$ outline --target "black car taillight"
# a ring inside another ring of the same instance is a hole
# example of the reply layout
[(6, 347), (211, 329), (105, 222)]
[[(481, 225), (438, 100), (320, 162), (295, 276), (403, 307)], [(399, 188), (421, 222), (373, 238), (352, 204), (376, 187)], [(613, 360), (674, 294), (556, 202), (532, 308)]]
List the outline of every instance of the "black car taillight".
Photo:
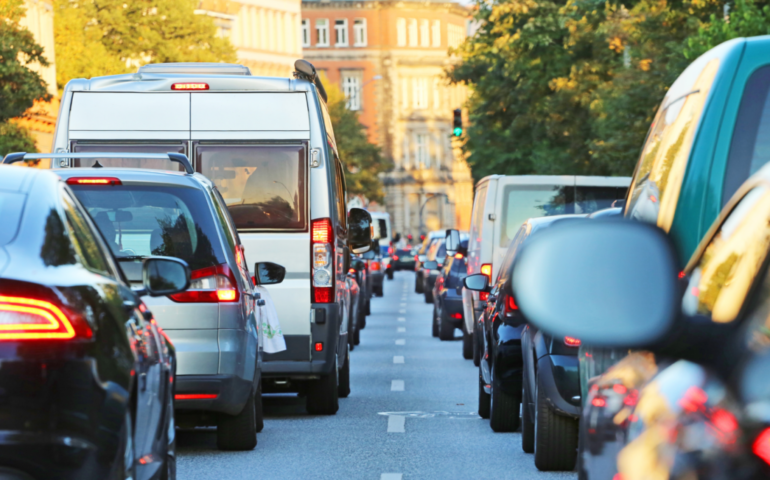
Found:
[(61, 341), (81, 339), (92, 339), (93, 331), (86, 321), (77, 314), (62, 306), (52, 302), (30, 296), (0, 296), (0, 342), (13, 341)]

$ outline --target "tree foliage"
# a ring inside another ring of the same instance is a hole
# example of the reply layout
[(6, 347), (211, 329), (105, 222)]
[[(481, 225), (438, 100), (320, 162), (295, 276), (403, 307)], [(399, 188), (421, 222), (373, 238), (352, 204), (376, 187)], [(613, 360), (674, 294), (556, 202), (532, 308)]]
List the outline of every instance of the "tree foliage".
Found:
[(739, 0), (732, 4), (729, 19), (724, 18), (724, 4), (715, 0), (633, 0), (623, 3), (607, 0), (496, 0), (490, 3), (480, 1), (477, 16), (482, 28), (455, 51), (461, 61), (446, 72), (452, 82), (469, 84), (473, 90), (468, 105), (471, 124), (467, 130), (464, 147), (469, 154), (469, 161), (477, 178), (493, 173), (520, 174), (559, 174), (630, 175), (658, 104), (671, 84), (693, 59), (718, 44), (734, 37), (767, 34), (770, 26), (770, 9), (766, 0)]
[(72, 78), (98, 76), (135, 71), (138, 66), (149, 63), (180, 62), (236, 62), (235, 50), (227, 39), (218, 36), (216, 27), (211, 17), (194, 14), (198, 1), (194, 0), (56, 0), (55, 38), (57, 53), (57, 83), (60, 89)]
[(342, 91), (335, 85), (324, 82), (328, 98), (327, 104), (334, 131), (340, 157), (345, 167), (345, 174), (348, 193), (362, 195), (371, 201), (383, 202), (384, 196), (383, 186), (378, 174), (389, 170), (392, 166), (382, 157), (380, 147), (369, 142), (364, 125), (359, 121), (357, 113), (346, 108), (346, 99)]

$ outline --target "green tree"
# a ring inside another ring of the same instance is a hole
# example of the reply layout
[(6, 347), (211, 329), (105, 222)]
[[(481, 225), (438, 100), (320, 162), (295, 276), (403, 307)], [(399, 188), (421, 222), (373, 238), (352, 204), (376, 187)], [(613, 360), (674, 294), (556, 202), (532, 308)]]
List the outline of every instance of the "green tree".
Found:
[(193, 13), (199, 3), (195, 0), (109, 0), (57, 0), (56, 42), (58, 61), (63, 67), (57, 78), (58, 87), (62, 89), (68, 80), (82, 76), (93, 76), (132, 71), (142, 64), (172, 62), (236, 62), (235, 50), (227, 39), (219, 37), (212, 18)]
[(364, 125), (359, 121), (357, 113), (346, 108), (346, 98), (340, 89), (335, 85), (324, 82), (328, 98), (327, 104), (340, 157), (345, 167), (345, 174), (348, 193), (362, 195), (372, 201), (382, 202), (384, 198), (383, 184), (378, 175), (391, 169), (392, 165), (382, 157), (380, 147), (369, 142)]
[(22, 0), (0, 0), (0, 155), (16, 148), (35, 152), (34, 143), (26, 130), (9, 122), (12, 118), (21, 116), (31, 107), (36, 100), (49, 100), (50, 96), (47, 92), (47, 86), (39, 74), (28, 67), (34, 64), (44, 66), (48, 65), (43, 53), (43, 48), (35, 42), (33, 35), (19, 24), (19, 20), (25, 16)]

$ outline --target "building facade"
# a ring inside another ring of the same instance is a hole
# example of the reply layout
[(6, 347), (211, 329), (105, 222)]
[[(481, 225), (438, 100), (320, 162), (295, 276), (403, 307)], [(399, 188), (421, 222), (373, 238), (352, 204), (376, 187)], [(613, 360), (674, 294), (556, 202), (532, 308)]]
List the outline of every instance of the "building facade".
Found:
[(469, 168), (452, 134), (453, 109), (462, 107), (466, 98), (465, 87), (447, 84), (443, 72), (452, 60), (448, 49), (457, 46), (465, 39), (469, 11), (457, 3), (445, 1), (302, 1), (301, 39), (304, 57), (322, 71), (330, 82), (337, 84), (346, 95), (349, 109), (357, 111), (371, 141), (381, 146), (384, 156), (393, 161), (394, 169), (384, 175), (386, 198), (384, 209), (391, 214), (392, 227), (396, 233), (418, 235), (427, 231), (455, 227), (469, 229), (473, 184)]

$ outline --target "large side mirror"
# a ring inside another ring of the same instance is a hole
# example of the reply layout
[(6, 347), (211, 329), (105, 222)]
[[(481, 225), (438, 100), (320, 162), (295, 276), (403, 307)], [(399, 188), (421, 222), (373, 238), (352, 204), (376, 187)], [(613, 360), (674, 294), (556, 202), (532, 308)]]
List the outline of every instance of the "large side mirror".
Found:
[(549, 334), (579, 338), (583, 343), (598, 346), (614, 346), (628, 348), (650, 346), (664, 336), (673, 325), (680, 309), (677, 284), (677, 260), (670, 241), (660, 229), (642, 222), (598, 219), (590, 222), (566, 222), (554, 225), (532, 235), (514, 262), (510, 292), (527, 320)]
[(458, 230), (454, 229), (447, 229), (446, 234), (445, 247), (448, 255), (455, 255), (458, 251), (460, 247), (460, 235)]
[(348, 213), (348, 245), (354, 253), (363, 253), (371, 249), (372, 243), (371, 233), (372, 217), (366, 210), (358, 208), (351, 208)]
[(177, 258), (167, 257), (148, 257), (143, 260), (142, 271), (143, 286), (145, 291), (139, 293), (149, 295), (153, 297), (170, 295), (184, 291), (190, 286), (190, 270), (187, 263)]
[(423, 268), (427, 269), (428, 270), (435, 270), (439, 268), (438, 262), (434, 260), (435, 261), (427, 261), (423, 263)]
[(468, 276), (463, 279), (463, 283), (466, 288), (473, 291), (484, 292), (488, 291), (489, 283), (489, 279), (486, 275), (482, 274), (474, 274)]
[(259, 262), (255, 264), (255, 279), (258, 285), (268, 285), (281, 283), (285, 277), (286, 270), (283, 266), (270, 262)]

